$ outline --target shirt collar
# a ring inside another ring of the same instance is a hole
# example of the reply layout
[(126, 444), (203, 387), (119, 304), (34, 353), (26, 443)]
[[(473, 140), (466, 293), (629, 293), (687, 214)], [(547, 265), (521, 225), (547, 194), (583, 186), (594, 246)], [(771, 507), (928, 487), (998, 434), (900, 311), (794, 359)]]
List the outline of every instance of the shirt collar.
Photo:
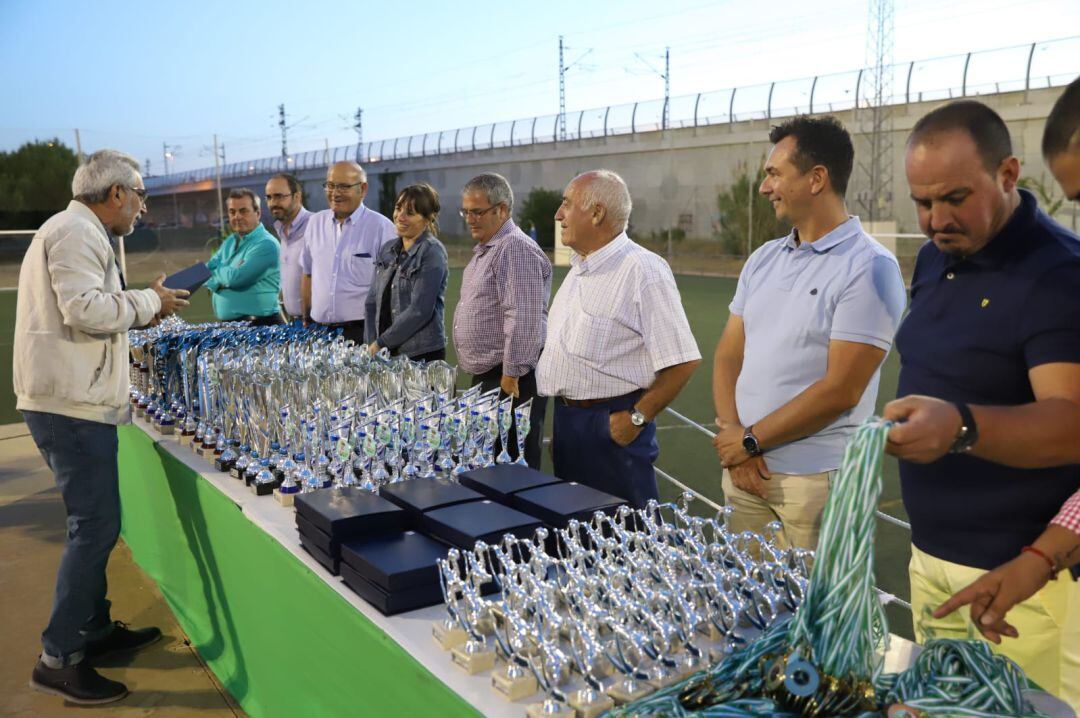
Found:
[[(361, 204), (354, 212), (345, 219), (344, 223), (339, 223), (343, 230), (345, 226), (358, 223), (366, 210), (365, 205)], [(330, 212), (330, 216), (332, 223), (336, 225), (339, 224), (337, 218), (331, 209)]]
[(1020, 203), (1000, 231), (979, 251), (968, 257), (957, 257), (947, 256), (946, 267), (951, 268), (966, 262), (972, 265), (987, 268), (999, 267), (1015, 252), (1022, 248), (1024, 239), (1035, 220), (1038, 209), (1035, 197), (1029, 190), (1019, 189)]
[[(826, 252), (848, 240), (863, 233), (860, 219), (856, 216), (849, 216), (848, 220), (842, 223), (815, 241), (806, 243), (807, 247), (816, 253), (821, 254)], [(793, 250), (804, 244), (796, 242), (797, 230), (793, 228), (784, 240), (784, 247)]]
[(599, 249), (583, 257), (574, 252), (571, 257), (571, 263), (582, 273), (588, 273), (597, 271), (610, 261), (620, 255), (632, 243), (625, 230)]
[(498, 244), (515, 231), (517, 227), (512, 218), (508, 218), (503, 224), (488, 241), (476, 244), (473, 249), (475, 255), (481, 255), (485, 253), (492, 247)]
[[(295, 238), (297, 232), (303, 229), (310, 217), (313, 213), (308, 210), (301, 205), (300, 209), (290, 225), (289, 241)], [(275, 219), (274, 227), (280, 237), (285, 223)]]

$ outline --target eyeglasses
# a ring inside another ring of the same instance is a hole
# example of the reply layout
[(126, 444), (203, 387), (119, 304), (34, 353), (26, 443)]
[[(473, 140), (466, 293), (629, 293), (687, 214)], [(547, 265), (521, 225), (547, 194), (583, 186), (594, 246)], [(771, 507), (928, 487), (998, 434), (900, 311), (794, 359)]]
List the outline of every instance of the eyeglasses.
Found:
[(136, 194), (139, 198), (141, 202), (144, 206), (148, 204), (148, 191), (144, 188), (140, 188), (128, 186), (124, 188)]
[[(296, 194), (294, 191), (289, 193), (276, 193), (264, 195), (267, 201), (282, 201)], [(326, 186), (324, 183), (324, 187)]]
[(361, 186), (364, 182), (360, 182), (349, 184), (344, 184), (329, 182), (323, 182), (322, 187), (326, 190), (332, 192), (338, 190), (348, 190), (352, 188)]
[(500, 205), (493, 205), (485, 209), (480, 210), (460, 208), (458, 212), (463, 219), (478, 219), (480, 218), (489, 212), (497, 208)]

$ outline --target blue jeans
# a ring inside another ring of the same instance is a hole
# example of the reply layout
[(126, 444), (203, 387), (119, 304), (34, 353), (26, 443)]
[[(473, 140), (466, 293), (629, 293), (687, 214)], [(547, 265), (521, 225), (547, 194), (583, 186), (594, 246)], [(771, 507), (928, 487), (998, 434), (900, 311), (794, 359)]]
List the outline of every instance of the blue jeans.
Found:
[(559, 397), (553, 400), (555, 405), (552, 446), (554, 473), (560, 479), (581, 483), (625, 499), (635, 507), (643, 507), (649, 499), (658, 499), (658, 488), (653, 465), (659, 453), (655, 423), (650, 421), (627, 447), (618, 446), (611, 437), (609, 421), (612, 413), (631, 409), (641, 393), (636, 393), (584, 408), (566, 406)]
[(121, 522), (117, 456), (118, 440), (116, 426), (48, 413), (24, 411), (23, 415), (38, 448), (52, 472), (63, 499), (67, 515), (67, 531), (65, 548), (58, 570), (52, 613), (42, 636), (45, 662), (54, 666), (74, 664), (82, 660), (86, 642), (104, 636), (111, 630), (110, 603), (107, 599), (106, 568), (109, 556), (119, 536)]

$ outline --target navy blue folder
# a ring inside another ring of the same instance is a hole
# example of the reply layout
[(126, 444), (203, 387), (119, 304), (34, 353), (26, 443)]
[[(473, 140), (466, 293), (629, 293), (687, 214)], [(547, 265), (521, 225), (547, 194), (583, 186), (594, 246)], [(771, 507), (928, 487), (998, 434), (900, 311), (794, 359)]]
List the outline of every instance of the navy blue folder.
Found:
[(368, 581), (387, 592), (395, 592), (424, 585), (433, 586), (438, 590), (439, 580), (436, 560), (446, 558), (449, 545), (414, 531), (408, 531), (398, 534), (360, 539), (344, 543), (341, 547), (341, 560)]
[(164, 287), (176, 290), (186, 290), (193, 294), (198, 289), (202, 287), (204, 283), (210, 279), (211, 273), (206, 264), (200, 261), (189, 267), (173, 274), (165, 278), (163, 282)]
[(358, 595), (385, 615), (392, 615), (442, 603), (443, 599), (441, 588), (437, 583), (433, 586), (426, 584), (394, 592), (388, 592), (367, 580), (358, 572), (352, 569), (348, 564), (342, 563), (340, 567), (342, 581)]
[(503, 464), (469, 471), (460, 476), (461, 484), (473, 489), (491, 499), (511, 506), (510, 495), (525, 490), (553, 484), (561, 483), (561, 480), (528, 467), (514, 464)]
[(410, 512), (415, 520), (419, 522), (420, 514), (439, 508), (461, 503), (481, 500), (483, 496), (469, 488), (449, 481), (432, 479), (413, 479), (406, 481), (384, 485), (379, 492), (380, 496)]
[(323, 551), (312, 543), (301, 533), (300, 538), (301, 547), (314, 558), (333, 575), (338, 575), (340, 568), (340, 559), (334, 557)]
[(620, 506), (626, 503), (624, 499), (576, 482), (564, 482), (514, 493), (511, 498), (511, 504), (516, 508), (537, 517), (551, 526), (565, 529), (570, 519), (589, 520), (596, 510), (611, 514)]
[(364, 489), (352, 487), (324, 489), (296, 495), (294, 500), (297, 513), (318, 529), (333, 539), (353, 538), (364, 535), (398, 532), (407, 528), (407, 515), (401, 508)]
[(479, 539), (491, 544), (499, 542), (506, 533), (522, 538), (532, 537), (535, 529), (543, 525), (542, 521), (532, 516), (489, 500), (482, 500), (436, 509), (423, 514), (423, 526), (427, 533), (464, 550), (471, 550)]

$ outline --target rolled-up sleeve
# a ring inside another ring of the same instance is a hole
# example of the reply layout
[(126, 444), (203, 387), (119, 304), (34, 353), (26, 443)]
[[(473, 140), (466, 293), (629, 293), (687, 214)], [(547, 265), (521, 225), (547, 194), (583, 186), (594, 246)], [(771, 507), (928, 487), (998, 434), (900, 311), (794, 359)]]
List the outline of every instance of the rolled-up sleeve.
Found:
[(906, 305), (906, 292), (898, 264), (891, 256), (876, 254), (855, 273), (840, 296), (833, 318), (829, 339), (868, 344), (889, 352)]

